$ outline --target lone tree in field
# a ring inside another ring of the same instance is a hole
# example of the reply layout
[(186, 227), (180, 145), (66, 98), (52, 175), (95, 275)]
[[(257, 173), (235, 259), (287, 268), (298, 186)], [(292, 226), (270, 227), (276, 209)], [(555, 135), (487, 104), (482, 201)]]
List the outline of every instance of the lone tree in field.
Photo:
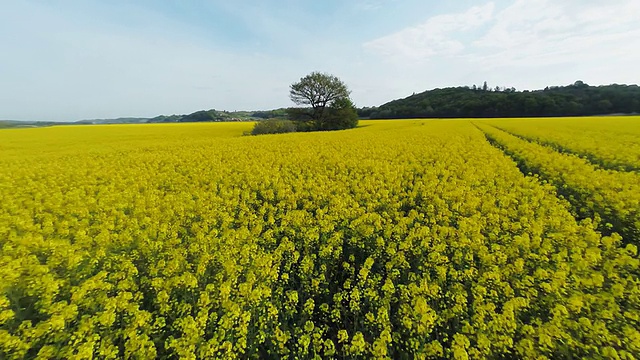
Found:
[(345, 84), (335, 76), (328, 74), (317, 72), (313, 72), (290, 86), (290, 97), (292, 101), (298, 105), (307, 106), (311, 107), (289, 109), (289, 116), (292, 120), (309, 122), (310, 130), (334, 130), (352, 128), (357, 126), (358, 120), (357, 112), (349, 96), (350, 92)]

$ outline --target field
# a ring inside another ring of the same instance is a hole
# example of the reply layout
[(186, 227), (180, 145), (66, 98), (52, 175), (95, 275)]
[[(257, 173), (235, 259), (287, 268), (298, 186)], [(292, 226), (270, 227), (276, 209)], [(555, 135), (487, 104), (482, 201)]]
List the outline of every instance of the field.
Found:
[(1, 130), (0, 139), (0, 358), (131, 359), (164, 358), (391, 358), (398, 359), (595, 358), (638, 359), (640, 352), (640, 262), (637, 248), (640, 237), (640, 117), (566, 119), (424, 120), (364, 121), (359, 128), (336, 132), (243, 136), (252, 123), (75, 126)]

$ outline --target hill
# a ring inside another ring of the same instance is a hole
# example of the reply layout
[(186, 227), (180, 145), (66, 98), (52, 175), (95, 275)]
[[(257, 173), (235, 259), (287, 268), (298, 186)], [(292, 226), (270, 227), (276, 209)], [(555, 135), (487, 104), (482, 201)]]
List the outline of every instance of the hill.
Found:
[(113, 119), (93, 119), (76, 121), (75, 124), (117, 124), (138, 123), (144, 123), (148, 121), (148, 118), (125, 117)]
[(627, 114), (640, 113), (640, 88), (636, 85), (624, 85), (590, 86), (580, 81), (567, 86), (548, 87), (543, 90), (529, 91), (517, 91), (513, 88), (489, 89), (486, 85), (482, 88), (457, 87), (431, 90), (389, 102), (376, 108), (364, 108), (359, 110), (359, 116), (375, 119), (408, 118), (460, 118), (493, 117), (586, 116), (610, 114)]
[(74, 124), (120, 124), (143, 123), (161, 123), (184, 122), (210, 122), (233, 121), (243, 121), (254, 120), (253, 116), (254, 112), (248, 111), (240, 111), (230, 112), (211, 109), (209, 110), (202, 110), (192, 113), (179, 115), (175, 114), (171, 115), (159, 115), (152, 118), (130, 117), (124, 117), (112, 119), (92, 119), (76, 121)]
[(40, 127), (58, 125), (64, 125), (65, 123), (56, 122), (52, 121), (31, 121), (9, 120), (0, 120), (0, 129), (7, 128), (21, 128)]
[(215, 110), (214, 108), (209, 110), (202, 110), (186, 115), (161, 115), (147, 120), (148, 123), (186, 122), (212, 122), (235, 121), (244, 121), (251, 120), (251, 112), (247, 111), (238, 111), (232, 112)]

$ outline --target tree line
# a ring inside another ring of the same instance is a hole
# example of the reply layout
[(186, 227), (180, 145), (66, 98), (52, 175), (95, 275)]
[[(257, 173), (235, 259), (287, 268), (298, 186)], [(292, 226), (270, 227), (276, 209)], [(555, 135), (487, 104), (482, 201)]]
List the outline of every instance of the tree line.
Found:
[(358, 115), (362, 118), (382, 119), (405, 118), (523, 117), (586, 116), (596, 115), (640, 113), (640, 88), (636, 85), (623, 85), (591, 86), (581, 81), (567, 86), (548, 87), (542, 90), (530, 91), (517, 91), (513, 88), (490, 88), (486, 83), (481, 87), (462, 87), (435, 89), (392, 101), (378, 107), (358, 108)]
[(160, 115), (147, 120), (146, 122), (151, 123), (182, 122), (212, 122), (235, 121), (243, 121), (248, 116), (248, 112), (231, 112), (212, 109), (208, 110), (202, 110), (186, 115)]

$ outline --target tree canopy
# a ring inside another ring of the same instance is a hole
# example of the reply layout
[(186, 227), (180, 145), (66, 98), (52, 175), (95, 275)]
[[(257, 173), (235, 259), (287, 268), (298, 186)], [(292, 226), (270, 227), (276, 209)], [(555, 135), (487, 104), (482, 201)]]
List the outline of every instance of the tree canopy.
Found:
[(389, 102), (377, 108), (364, 108), (359, 111), (359, 116), (374, 118), (427, 118), (468, 117), (519, 117), (542, 116), (579, 116), (640, 113), (640, 87), (633, 85), (590, 86), (581, 81), (577, 81), (572, 85), (558, 87), (548, 87), (543, 90), (517, 92), (514, 88), (490, 88), (486, 83), (481, 86), (436, 89), (413, 95), (406, 98)]
[(351, 128), (357, 126), (357, 113), (350, 98), (350, 92), (347, 87), (340, 79), (333, 75), (317, 72), (313, 72), (294, 83), (290, 87), (290, 99), (297, 105), (307, 106), (305, 107), (288, 109), (289, 118), (296, 121), (309, 123), (309, 130), (333, 130)]

